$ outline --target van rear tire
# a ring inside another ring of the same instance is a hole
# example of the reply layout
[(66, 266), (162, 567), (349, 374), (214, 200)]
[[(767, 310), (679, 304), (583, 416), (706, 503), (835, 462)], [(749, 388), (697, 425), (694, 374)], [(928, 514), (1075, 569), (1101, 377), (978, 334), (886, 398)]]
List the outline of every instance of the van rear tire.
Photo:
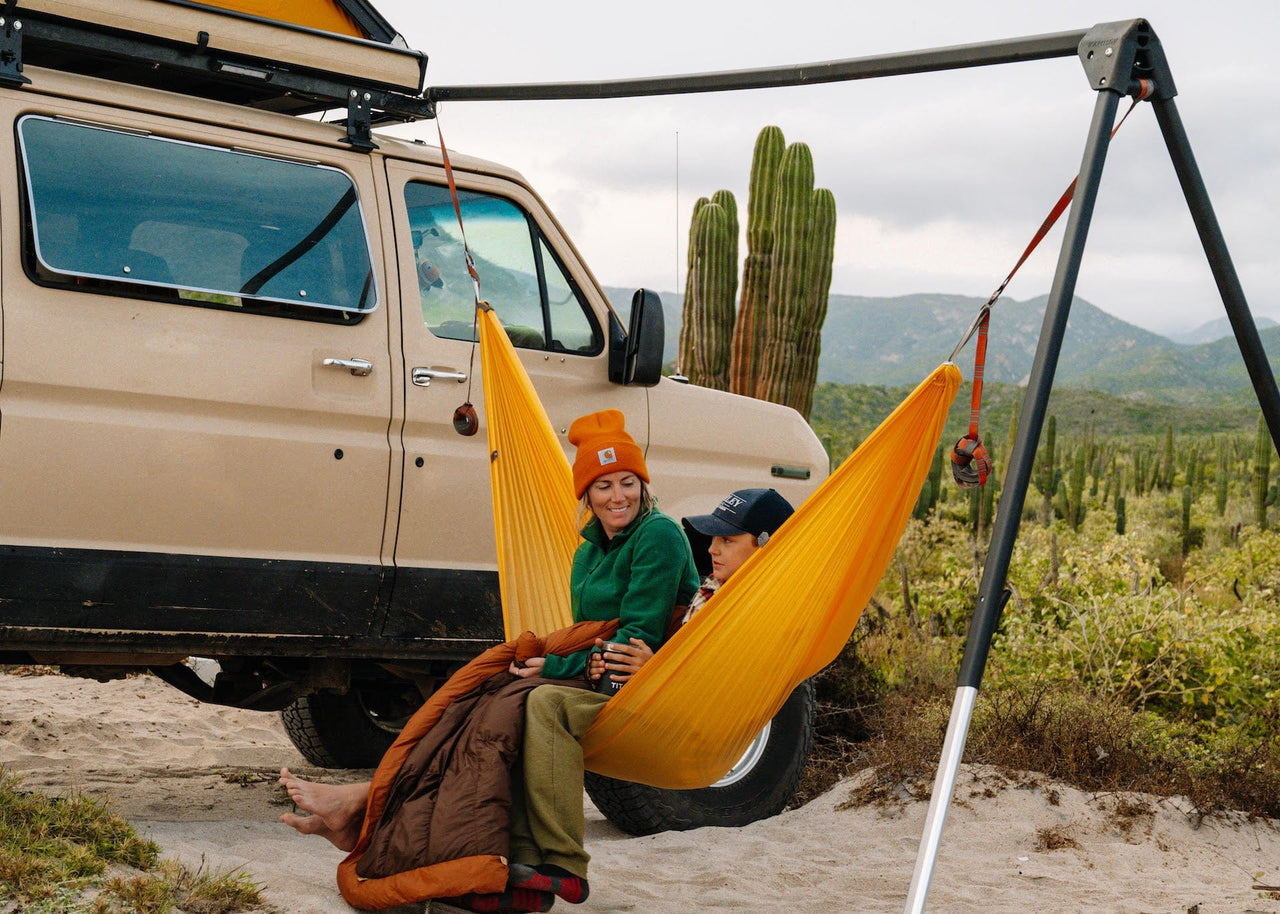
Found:
[(706, 826), (739, 826), (780, 813), (793, 796), (812, 748), (815, 712), (815, 693), (812, 681), (801, 682), (732, 771), (721, 782), (705, 788), (685, 790), (662, 789), (586, 772), (585, 786), (593, 803), (612, 823), (629, 834), (639, 836), (670, 830), (685, 830)]

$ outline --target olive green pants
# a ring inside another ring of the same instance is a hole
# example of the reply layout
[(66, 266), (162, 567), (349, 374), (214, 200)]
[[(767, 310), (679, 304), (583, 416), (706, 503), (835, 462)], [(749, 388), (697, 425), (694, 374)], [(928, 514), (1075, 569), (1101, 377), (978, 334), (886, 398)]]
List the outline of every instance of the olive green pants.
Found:
[(585, 879), (590, 855), (585, 851), (584, 782), (583, 754), (579, 741), (608, 699), (605, 695), (570, 685), (542, 685), (529, 693), (525, 710), (525, 731), (519, 771), (513, 772), (511, 822), (511, 862), (529, 865), (552, 864)]

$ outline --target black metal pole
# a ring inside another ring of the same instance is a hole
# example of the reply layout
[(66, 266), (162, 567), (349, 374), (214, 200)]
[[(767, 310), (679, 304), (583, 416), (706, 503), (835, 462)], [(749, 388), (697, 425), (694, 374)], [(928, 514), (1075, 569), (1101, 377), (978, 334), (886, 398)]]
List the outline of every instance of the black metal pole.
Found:
[(1247, 369), (1275, 446), (1280, 450), (1280, 394), (1219, 225), (1214, 212), (1174, 101), (1157, 99), (1152, 102), (1159, 125)]
[(993, 526), (992, 543), (982, 575), (982, 584), (967, 640), (966, 649), (959, 675), (959, 684), (976, 687), (981, 683), (991, 638), (998, 623), (1009, 564), (1021, 517), (1021, 508), (1027, 491), (1076, 284), (1119, 97), (1113, 92), (1099, 92), (1088, 144), (1053, 283), (1048, 300), (1043, 325), (1024, 400), (1006, 485), (1002, 489), (1001, 506)]
[(595, 99), (695, 93), (805, 85), (992, 65), (1024, 61), (1074, 56), (1087, 30), (1073, 31), (934, 49), (784, 66), (621, 80), (462, 86), (436, 86), (428, 88), (427, 97), (432, 101), (465, 101), (579, 99)]
[(1008, 571), (1063, 339), (1120, 95), (1102, 90), (1098, 95), (1079, 176), (1023, 406), (1008, 473), (992, 533), (992, 542), (982, 574), (979, 594), (967, 637), (965, 654), (958, 677), (958, 686), (905, 910), (909, 914), (922, 912), (974, 704), (994, 634), (1002, 612)]

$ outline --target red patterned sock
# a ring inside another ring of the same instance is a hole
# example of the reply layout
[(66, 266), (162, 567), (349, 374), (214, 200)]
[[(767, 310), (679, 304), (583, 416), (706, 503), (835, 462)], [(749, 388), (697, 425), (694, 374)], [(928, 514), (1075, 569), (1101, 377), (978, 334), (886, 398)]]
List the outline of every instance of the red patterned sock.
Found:
[(525, 914), (525, 912), (546, 912), (550, 910), (555, 900), (554, 893), (525, 888), (510, 888), (502, 893), (472, 893), (466, 894), (457, 899), (456, 903), (467, 910), (489, 914)]
[(570, 903), (577, 904), (586, 900), (589, 894), (589, 886), (586, 879), (575, 875), (560, 867), (546, 864), (533, 867), (521, 864), (512, 864), (509, 868), (509, 877), (508, 888), (522, 888), (552, 893)]
[(578, 904), (584, 902), (589, 895), (589, 885), (587, 880), (555, 865), (546, 864), (536, 867), (536, 871), (541, 875), (552, 880), (558, 884), (551, 890), (555, 895), (572, 904)]

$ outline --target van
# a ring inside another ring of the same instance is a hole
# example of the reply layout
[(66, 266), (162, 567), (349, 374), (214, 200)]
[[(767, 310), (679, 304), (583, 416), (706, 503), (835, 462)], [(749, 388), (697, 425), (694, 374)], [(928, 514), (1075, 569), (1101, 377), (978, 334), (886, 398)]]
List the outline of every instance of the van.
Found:
[[(440, 148), (373, 133), (375, 123), (431, 116), (422, 88), (426, 57), (409, 49), (363, 0), (334, 0), (355, 36), (184, 0), (25, 0), (6, 6), (0, 70), (0, 424), (0, 662), (58, 664), (64, 672), (104, 679), (146, 669), (199, 700), (281, 713), (291, 738), (315, 765), (372, 767), (407, 717), (455, 668), (503, 638), (485, 436), (459, 437), (451, 417), (466, 397), (485, 415), (473, 335), (473, 295)], [(673, 516), (705, 512), (728, 490), (771, 485), (798, 505), (827, 474), (827, 454), (799, 414), (779, 406), (662, 378), (661, 302), (642, 290), (623, 321), (540, 196), (511, 168), (451, 153), (463, 223), (484, 285), (562, 441), (576, 415), (618, 407), (645, 453), (663, 509)], [(696, 795), (656, 827), (716, 821), (718, 789), (746, 790), (753, 817), (777, 806), (778, 779), (795, 781), (812, 733), (812, 689), (803, 685), (780, 716), (771, 751), (780, 765)], [(303, 116), (337, 108), (346, 114), (338, 124)], [(769, 757), (767, 732), (753, 753)]]

